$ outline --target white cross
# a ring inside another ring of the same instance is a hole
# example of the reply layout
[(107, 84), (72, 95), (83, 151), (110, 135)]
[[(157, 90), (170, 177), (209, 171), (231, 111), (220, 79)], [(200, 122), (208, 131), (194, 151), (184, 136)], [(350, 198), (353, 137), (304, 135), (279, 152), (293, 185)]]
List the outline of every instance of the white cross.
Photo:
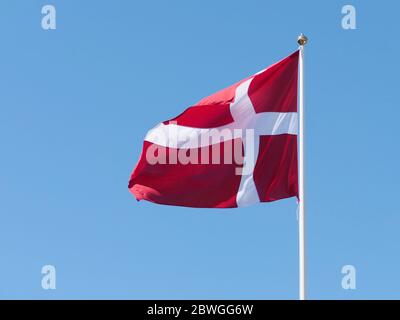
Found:
[[(241, 132), (254, 132), (254, 143), (246, 143), (246, 139), (241, 136), (244, 150), (243, 169), (239, 188), (236, 199), (237, 205), (240, 207), (250, 205), (260, 201), (253, 177), (253, 173), (257, 157), (258, 157), (260, 136), (264, 135), (297, 134), (298, 126), (298, 117), (296, 112), (272, 112), (256, 113), (248, 94), (248, 89), (253, 77), (241, 83), (236, 89), (234, 100), (230, 105), (230, 110), (234, 122), (217, 128), (209, 129), (195, 128), (183, 126), (175, 124), (160, 124), (148, 132), (144, 140), (166, 147), (175, 148), (196, 148), (208, 146), (211, 144), (209, 139), (203, 139), (210, 136), (210, 131), (215, 129), (220, 130), (228, 129), (233, 131), (233, 139), (236, 134), (236, 129), (241, 129)], [(223, 142), (225, 137), (221, 136), (222, 139), (218, 142)]]

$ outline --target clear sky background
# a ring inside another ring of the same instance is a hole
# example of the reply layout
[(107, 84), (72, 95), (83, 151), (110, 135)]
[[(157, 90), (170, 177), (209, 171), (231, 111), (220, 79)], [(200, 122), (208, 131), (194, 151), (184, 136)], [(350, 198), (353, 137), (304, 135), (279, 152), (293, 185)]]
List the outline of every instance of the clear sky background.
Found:
[[(140, 153), (145, 133), (159, 122), (173, 117), (198, 100), (270, 65), (297, 49), (296, 38), (301, 31), (311, 39), (306, 48), (306, 73), (308, 273), (309, 297), (313, 299), (400, 299), (400, 226), (399, 73), (399, 1), (205, 1), (93, 1), (61, 0), (38, 1), (7, 0), (0, 3), (0, 216), (0, 298), (77, 299), (86, 298), (159, 299), (234, 299), (296, 299), (298, 295), (298, 241), (295, 198), (246, 208), (221, 210), (171, 207), (136, 201), (127, 190), (128, 179)], [(55, 5), (57, 12), (57, 30), (44, 31), (41, 27), (41, 7), (47, 4)], [(353, 4), (357, 11), (357, 30), (344, 30), (341, 26), (341, 7), (346, 4)], [(341, 267), (348, 264), (355, 265), (357, 272), (357, 290), (344, 290), (341, 286)], [(42, 290), (41, 267), (48, 264), (56, 266), (57, 290)]]

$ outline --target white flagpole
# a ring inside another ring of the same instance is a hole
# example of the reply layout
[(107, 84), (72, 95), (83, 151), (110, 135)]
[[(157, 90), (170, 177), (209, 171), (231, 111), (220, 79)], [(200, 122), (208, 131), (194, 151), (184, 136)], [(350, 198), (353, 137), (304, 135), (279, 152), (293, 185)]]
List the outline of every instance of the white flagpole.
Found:
[(306, 300), (306, 239), (305, 234), (306, 230), (305, 221), (305, 201), (304, 170), (305, 166), (304, 151), (304, 47), (308, 41), (307, 37), (302, 34), (298, 37), (299, 51), (299, 214), (298, 218), (299, 236), (299, 300)]

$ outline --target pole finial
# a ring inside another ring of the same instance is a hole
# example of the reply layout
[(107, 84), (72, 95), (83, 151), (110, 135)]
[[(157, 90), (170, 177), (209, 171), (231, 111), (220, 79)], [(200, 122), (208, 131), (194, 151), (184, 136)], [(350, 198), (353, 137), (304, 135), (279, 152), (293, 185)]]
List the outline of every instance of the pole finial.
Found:
[(302, 33), (298, 36), (297, 41), (297, 43), (301, 46), (303, 46), (307, 44), (308, 40), (308, 38)]

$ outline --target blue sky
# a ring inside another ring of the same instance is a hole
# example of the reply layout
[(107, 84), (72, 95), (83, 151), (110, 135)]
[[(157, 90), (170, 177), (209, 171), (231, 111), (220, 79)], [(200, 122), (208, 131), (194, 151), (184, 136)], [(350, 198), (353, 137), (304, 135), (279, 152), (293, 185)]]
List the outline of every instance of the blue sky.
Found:
[[(400, 6), (396, 1), (233, 1), (45, 1), (7, 0), (0, 3), (0, 31), (2, 47), (0, 54), (0, 144), (2, 148), (0, 159), (0, 298), (77, 299), (87, 298), (136, 299), (215, 299), (296, 299), (298, 295), (298, 254), (296, 200), (290, 199), (246, 208), (225, 210), (178, 208), (136, 201), (127, 190), (128, 177), (138, 158), (145, 133), (156, 124), (177, 115), (194, 102), (275, 62), (297, 49), (296, 37), (302, 31), (311, 39), (306, 48), (306, 68), (307, 180), (308, 292), (311, 299), (400, 299), (400, 217), (399, 200), (400, 182), (398, 129), (399, 109), (398, 13)], [(57, 12), (57, 29), (46, 31), (41, 28), (41, 7), (47, 4), (55, 5)], [(357, 272), (357, 290), (344, 290), (341, 286), (341, 267), (348, 264), (355, 265)], [(341, 29), (341, 7), (346, 4), (353, 4), (357, 11), (357, 30)], [(41, 268), (46, 264), (56, 266), (57, 290), (43, 290)]]

